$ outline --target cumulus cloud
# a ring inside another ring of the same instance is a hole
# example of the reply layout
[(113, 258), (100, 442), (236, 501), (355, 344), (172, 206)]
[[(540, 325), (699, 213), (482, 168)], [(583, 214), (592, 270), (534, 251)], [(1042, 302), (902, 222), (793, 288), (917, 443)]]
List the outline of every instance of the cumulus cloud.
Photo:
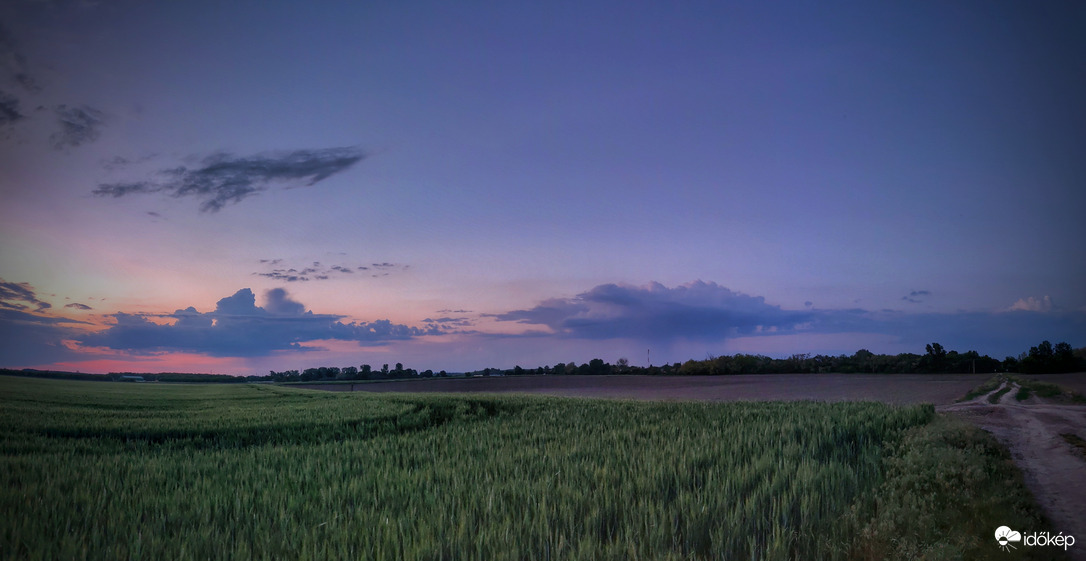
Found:
[(182, 166), (161, 170), (155, 180), (100, 184), (92, 193), (97, 196), (118, 198), (134, 194), (165, 193), (175, 198), (191, 197), (200, 201), (199, 209), (203, 212), (217, 212), (228, 204), (240, 202), (277, 184), (284, 184), (290, 187), (300, 185), (310, 186), (350, 168), (366, 156), (362, 151), (353, 147), (287, 151), (244, 157), (222, 152), (200, 158), (195, 166)]
[(70, 303), (66, 305), (65, 304), (65, 308), (69, 308), (87, 311), (94, 309), (87, 305), (80, 303)]
[(266, 291), (264, 306), (257, 306), (255, 294), (246, 288), (219, 300), (214, 311), (202, 313), (191, 307), (158, 317), (173, 319), (173, 323), (162, 324), (151, 321), (152, 315), (119, 313), (113, 315), (114, 325), (102, 331), (81, 336), (78, 340), (84, 345), (136, 352), (182, 351), (217, 356), (263, 356), (273, 352), (287, 350), (306, 351), (319, 350), (301, 343), (320, 340), (339, 340), (375, 343), (409, 339), (425, 335), (439, 335), (447, 332), (446, 328), (431, 324), (421, 328), (393, 323), (388, 320), (343, 323), (340, 315), (315, 314), (293, 299), (282, 288)]
[(549, 299), (530, 309), (487, 315), (498, 320), (546, 326), (554, 333), (566, 337), (597, 339), (620, 338), (674, 338), (719, 339), (738, 335), (790, 331), (812, 319), (810, 311), (790, 311), (766, 303), (763, 298), (735, 292), (711, 282), (697, 281), (672, 288), (654, 282), (644, 286), (632, 286), (611, 284), (601, 285), (574, 297)]
[(97, 140), (100, 135), (100, 129), (105, 123), (105, 115), (100, 111), (89, 106), (71, 107), (64, 105), (58, 105), (54, 110), (60, 130), (50, 136), (50, 142), (55, 149), (63, 149), (67, 147), (76, 147)]
[(1030, 297), (1018, 300), (1008, 309), (1011, 311), (1050, 312), (1054, 308), (1050, 297), (1047, 295), (1042, 298)]

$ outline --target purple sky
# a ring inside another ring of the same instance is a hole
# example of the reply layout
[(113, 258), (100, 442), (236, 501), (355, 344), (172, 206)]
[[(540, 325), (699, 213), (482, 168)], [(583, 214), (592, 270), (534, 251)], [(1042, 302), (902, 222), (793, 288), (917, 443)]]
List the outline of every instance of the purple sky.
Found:
[(14, 0), (0, 8), (0, 366), (112, 371), (184, 370), (247, 373), (296, 368), (403, 362), (407, 367), (455, 370), (623, 358), (642, 365), (650, 347), (656, 364), (731, 353), (921, 352), (928, 341), (1003, 358), (1046, 339), (1086, 346), (1086, 6), (1076, 2), (636, 3), (433, 3), (81, 2)]

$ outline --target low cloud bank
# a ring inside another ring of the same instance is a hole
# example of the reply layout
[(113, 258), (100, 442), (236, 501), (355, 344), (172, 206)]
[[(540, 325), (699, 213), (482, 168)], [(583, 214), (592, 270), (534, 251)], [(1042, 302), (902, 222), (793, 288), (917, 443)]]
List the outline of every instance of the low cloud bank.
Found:
[[(680, 340), (704, 342), (711, 353), (715, 350), (709, 346), (737, 337), (815, 334), (885, 334), (897, 338), (902, 344), (922, 349), (927, 342), (938, 341), (951, 348), (997, 354), (1016, 354), (1043, 339), (1065, 340), (1081, 346), (1086, 335), (1086, 312), (1055, 309), (1049, 299), (1025, 298), (1006, 311), (938, 313), (910, 313), (886, 310), (876, 312), (859, 309), (819, 309), (806, 305), (803, 310), (789, 310), (766, 303), (764, 298), (736, 292), (712, 282), (696, 281), (671, 288), (654, 282), (643, 286), (604, 284), (570, 298), (550, 298), (531, 308), (486, 315), (500, 321), (545, 327), (550, 331), (529, 330), (522, 337), (552, 337), (566, 339), (634, 339), (661, 345)], [(906, 298), (916, 299), (931, 294), (926, 289), (909, 293)], [(798, 349), (794, 352), (809, 352), (814, 349)]]
[(318, 340), (339, 340), (372, 343), (407, 339), (425, 335), (439, 335), (447, 332), (436, 324), (422, 328), (393, 323), (388, 320), (343, 323), (340, 315), (318, 314), (305, 310), (304, 305), (291, 299), (284, 289), (273, 289), (265, 292), (265, 306), (257, 306), (255, 294), (246, 287), (229, 297), (219, 300), (214, 311), (202, 313), (192, 307), (159, 316), (176, 320), (170, 324), (159, 324), (151, 321), (151, 315), (119, 313), (112, 316), (116, 324), (106, 330), (82, 336), (78, 339), (83, 345), (138, 352), (181, 351), (224, 357), (228, 356), (239, 357), (260, 356), (283, 350), (310, 351), (319, 349), (301, 343)]
[(610, 284), (601, 285), (571, 298), (556, 298), (545, 300), (533, 308), (489, 315), (500, 321), (547, 326), (554, 334), (563, 337), (597, 339), (622, 338), (682, 338), (715, 339), (759, 333), (791, 332), (801, 328), (815, 316), (810, 310), (792, 311), (766, 303), (763, 298), (732, 291), (715, 283), (698, 281), (670, 288), (655, 282), (642, 286), (633, 286)]

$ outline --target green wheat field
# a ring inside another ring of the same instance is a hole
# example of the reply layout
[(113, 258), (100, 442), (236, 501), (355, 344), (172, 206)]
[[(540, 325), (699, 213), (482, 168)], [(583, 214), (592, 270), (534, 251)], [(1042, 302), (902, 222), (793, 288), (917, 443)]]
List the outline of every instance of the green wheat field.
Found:
[(876, 403), (761, 402), (723, 404), (647, 402), (527, 396), (463, 396), (324, 392), (269, 385), (133, 384), (44, 380), (0, 376), (0, 555), (7, 559), (486, 559), (847, 559), (984, 558), (995, 552), (991, 533), (997, 526), (1040, 527), (1044, 524), (1006, 453), (987, 434), (936, 414), (930, 405), (894, 407)]

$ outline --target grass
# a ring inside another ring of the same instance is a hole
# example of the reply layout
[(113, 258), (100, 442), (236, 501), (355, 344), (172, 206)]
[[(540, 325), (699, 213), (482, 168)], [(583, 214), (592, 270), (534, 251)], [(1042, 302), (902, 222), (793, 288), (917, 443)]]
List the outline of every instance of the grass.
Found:
[(110, 384), (0, 377), (0, 559), (194, 559), (201, 558), (304, 559), (868, 559), (990, 555), (995, 526), (1038, 527), (1039, 520), (1006, 454), (986, 434), (936, 417), (932, 406), (892, 406), (874, 403), (654, 403), (531, 396), (459, 396), (325, 392), (261, 385)]
[(1073, 433), (1062, 433), (1061, 437), (1067, 442), (1077, 449), (1082, 454), (1086, 455), (1086, 440)]
[(956, 401), (959, 402), (969, 401), (978, 397), (989, 393), (997, 389), (1006, 379), (1006, 375), (997, 375), (990, 378), (980, 385), (969, 391), (966, 395)]
[[(1000, 374), (990, 378), (970, 391), (956, 402), (969, 401), (983, 395), (989, 394), (998, 388), (1005, 382), (1017, 384), (1019, 389), (1015, 394), (1015, 400), (1020, 401), (1028, 400), (1033, 394), (1043, 398), (1076, 403), (1086, 403), (1086, 397), (1074, 391), (1055, 384), (1035, 380), (1012, 374)], [(997, 403), (1002, 396), (1010, 390), (1009, 386), (988, 397), (990, 403)]]
[[(886, 477), (875, 498), (876, 506), (872, 519), (860, 513), (854, 517), (860, 527), (860, 546), (853, 557), (864, 559), (979, 559), (996, 558), (991, 531), (1004, 524), (1016, 528), (1042, 529), (1047, 526), (1006, 449), (998, 444), (989, 434), (955, 417), (939, 416), (927, 425), (910, 429), (888, 458)], [(1065, 559), (1063, 552), (1041, 548), (1022, 548), (1015, 558), (1040, 559)]]
[(1009, 377), (1015, 382), (1019, 384), (1020, 388), (1015, 397), (1019, 402), (1028, 399), (1032, 394), (1042, 398), (1064, 401), (1069, 401), (1073, 403), (1086, 403), (1086, 397), (1072, 390), (1067, 389), (1059, 385), (1017, 376)]
[(1003, 396), (1011, 391), (1012, 386), (1008, 385), (1003, 387), (997, 391), (992, 393), (988, 396), (987, 401), (993, 404), (998, 403)]

